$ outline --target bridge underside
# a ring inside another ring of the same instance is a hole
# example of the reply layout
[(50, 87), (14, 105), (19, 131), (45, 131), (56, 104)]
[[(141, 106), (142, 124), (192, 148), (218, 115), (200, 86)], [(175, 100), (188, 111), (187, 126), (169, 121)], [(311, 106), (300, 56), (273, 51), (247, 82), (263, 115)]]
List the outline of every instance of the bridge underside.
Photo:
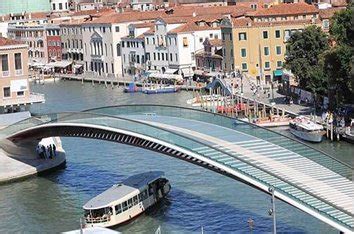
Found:
[[(353, 208), (354, 188), (350, 177), (353, 170), (332, 160), (330, 165), (336, 166), (330, 169), (326, 168), (327, 162), (315, 161), (325, 159), (325, 155), (293, 141), (269, 132), (240, 122), (235, 125), (234, 120), (213, 114), (184, 109), (176, 111), (176, 107), (172, 108), (174, 112), (166, 112), (167, 107), (161, 109), (140, 107), (133, 110), (120, 107), (110, 109), (94, 110), (95, 113), (72, 113), (61, 118), (55, 115), (42, 118), (37, 118), (24, 124), (22, 128), (8, 135), (8, 139), (19, 143), (27, 139), (40, 139), (44, 137), (59, 136), (93, 138), (141, 147), (186, 161), (243, 182), (265, 192), (271, 186), (275, 187), (275, 193), (276, 197), (344, 232), (352, 232), (354, 227)], [(258, 132), (264, 132), (266, 140), (249, 135), (249, 133), (262, 136)], [(43, 120), (47, 122), (43, 125)]]

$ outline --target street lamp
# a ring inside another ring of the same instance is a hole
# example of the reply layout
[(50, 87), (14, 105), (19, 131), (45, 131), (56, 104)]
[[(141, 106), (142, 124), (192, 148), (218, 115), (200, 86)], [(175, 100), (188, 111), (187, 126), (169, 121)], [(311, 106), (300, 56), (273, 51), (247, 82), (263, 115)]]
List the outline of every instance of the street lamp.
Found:
[(269, 215), (273, 216), (273, 233), (275, 234), (277, 233), (276, 226), (276, 218), (275, 201), (275, 196), (274, 194), (275, 188), (272, 186), (268, 188), (269, 193), (271, 193), (272, 197), (272, 201), (271, 199), (272, 204), (272, 208), (268, 210)]

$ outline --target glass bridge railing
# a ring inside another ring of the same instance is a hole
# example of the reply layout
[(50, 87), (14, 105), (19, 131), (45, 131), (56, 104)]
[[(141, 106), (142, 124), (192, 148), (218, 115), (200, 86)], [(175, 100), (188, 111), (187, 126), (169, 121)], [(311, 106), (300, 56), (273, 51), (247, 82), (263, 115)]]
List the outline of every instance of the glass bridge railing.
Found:
[[(220, 152), (222, 154), (233, 158), (238, 166), (225, 165), (267, 186), (274, 186), (280, 192), (305, 205), (310, 207), (320, 213), (337, 222), (341, 222), (340, 220), (313, 207), (302, 198), (295, 197), (292, 192), (296, 190), (306, 192), (302, 189), (281, 178), (270, 175), (264, 170), (249, 162), (245, 162), (241, 159), (222, 150), (182, 135), (137, 121), (111, 115), (119, 115), (140, 114), (153, 113), (161, 115), (165, 115), (199, 120), (233, 128), (234, 126), (232, 122), (227, 123), (227, 118), (217, 115), (196, 111), (192, 111), (188, 109), (178, 109), (174, 107), (138, 106), (127, 106), (123, 107), (105, 108), (89, 111), (91, 112), (68, 113), (50, 114), (30, 118), (10, 126), (4, 129), (0, 130), (0, 135), (4, 137), (29, 128), (52, 123), (73, 123), (109, 127), (115, 129), (121, 129), (151, 137), (179, 147), (186, 150), (200, 155), (222, 164), (206, 153), (195, 150), (203, 148)], [(241, 128), (254, 128), (238, 121)], [(324, 203), (328, 206), (333, 207), (331, 204), (318, 198), (314, 199)], [(246, 171), (242, 169), (245, 165), (252, 169)], [(282, 188), (294, 187), (294, 189), (288, 190)], [(257, 175), (265, 175), (263, 176), (255, 176)]]
[(353, 167), (336, 159), (329, 155), (313, 148), (299, 141), (290, 138), (273, 131), (229, 117), (196, 109), (182, 107), (159, 105), (124, 105), (118, 106), (106, 107), (88, 110), (86, 111), (93, 113), (98, 113), (110, 115), (134, 115), (152, 113), (163, 116), (167, 116), (190, 119), (201, 121), (221, 126), (239, 131), (256, 137), (282, 147), (309, 159), (343, 176), (350, 180), (353, 180)]

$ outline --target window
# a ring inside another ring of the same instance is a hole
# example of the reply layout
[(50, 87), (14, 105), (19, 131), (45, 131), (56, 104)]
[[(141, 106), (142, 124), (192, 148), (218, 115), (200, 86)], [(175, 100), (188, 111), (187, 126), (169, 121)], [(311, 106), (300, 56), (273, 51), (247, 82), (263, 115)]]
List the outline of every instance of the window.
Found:
[(266, 61), (268, 62), (265, 62), (265, 64), (264, 68), (266, 69), (270, 69), (270, 62)]
[(63, 9), (62, 4), (63, 3), (59, 3), (59, 10), (62, 10)]
[(117, 43), (117, 55), (118, 57), (121, 56), (121, 52), (120, 43)]
[(191, 52), (191, 57), (193, 62), (195, 59), (195, 53), (193, 52)]
[(247, 36), (245, 32), (241, 33), (238, 34), (239, 39), (240, 40), (238, 41), (247, 40)]
[(215, 34), (214, 37), (216, 39), (218, 39), (218, 34)]
[(188, 47), (188, 38), (187, 37), (183, 37), (183, 47)]
[(281, 55), (282, 51), (281, 53), (281, 46), (276, 46), (276, 53), (277, 55)]
[(17, 94), (17, 96), (24, 96), (24, 91), (18, 91)]
[(56, 9), (56, 6), (54, 2), (52, 5), (53, 11), (57, 10)]
[(243, 48), (241, 50), (241, 57), (246, 57), (247, 55), (246, 54), (246, 50), (247, 49)]
[(138, 196), (134, 196), (133, 199), (133, 205), (137, 205), (138, 203)]
[(291, 32), (291, 30), (285, 30), (284, 33), (284, 40), (286, 41), (290, 38)]
[(213, 38), (213, 34), (211, 34), (213, 33), (209, 34), (209, 38)]
[(241, 67), (242, 65), (242, 70), (245, 71), (247, 71), (248, 67), (247, 69), (247, 63), (242, 63)]
[(263, 39), (268, 39), (268, 31), (263, 31)]
[(120, 28), (119, 30), (119, 26), (116, 26), (115, 28), (115, 32), (119, 32)]
[(323, 20), (323, 28), (325, 29), (329, 29), (329, 20)]
[(264, 55), (267, 56), (269, 55), (269, 47), (264, 47)]
[(222, 33), (222, 40), (225, 40), (225, 35), (226, 34)]
[(124, 211), (128, 210), (128, 202), (126, 201), (122, 203), (122, 210)]
[(281, 61), (277, 61), (277, 68), (281, 68), (283, 66), (283, 62)]
[(149, 38), (146, 38), (146, 44), (149, 44)]
[(3, 93), (4, 97), (11, 97), (11, 94), (10, 87), (4, 87), (3, 89)]
[(200, 44), (201, 43), (203, 42), (203, 38), (201, 36), (199, 39)]
[(175, 55), (176, 63), (178, 60), (178, 54), (176, 52)]
[(2, 68), (3, 76), (7, 76), (9, 75), (8, 70), (9, 72), (8, 56), (7, 54), (2, 54), (4, 55), (1, 55)]
[(161, 58), (162, 56), (161, 60), (164, 61), (165, 60), (164, 55), (164, 53), (161, 53)]
[(280, 38), (281, 37), (280, 32), (280, 30), (276, 30), (275, 32), (275, 36), (276, 38)]
[(157, 53), (158, 60), (160, 61), (160, 53)]
[(153, 56), (153, 60), (157, 61), (156, 60), (156, 53), (154, 51)]
[(128, 201), (128, 208), (131, 208), (133, 205), (133, 200), (131, 197)]
[(171, 52), (170, 55), (170, 61), (173, 61), (173, 56)]

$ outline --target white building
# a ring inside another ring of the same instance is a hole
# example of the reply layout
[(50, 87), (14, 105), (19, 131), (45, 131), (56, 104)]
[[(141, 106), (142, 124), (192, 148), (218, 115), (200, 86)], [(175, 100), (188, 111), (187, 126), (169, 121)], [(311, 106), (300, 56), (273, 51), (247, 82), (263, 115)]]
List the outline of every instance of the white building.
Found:
[(160, 18), (155, 21), (154, 27), (150, 30), (144, 33), (145, 39), (145, 48), (146, 56), (147, 70), (154, 70), (159, 72), (164, 73), (169, 69), (169, 65), (178, 59), (178, 51), (173, 51), (174, 47), (176, 47), (177, 41), (168, 41), (167, 34), (170, 31), (184, 24), (181, 22), (172, 22), (168, 24), (166, 21)]
[(141, 73), (146, 70), (145, 49), (145, 42), (144, 33), (148, 31), (153, 27), (154, 23), (142, 23), (138, 24), (131, 24), (128, 26), (129, 34), (128, 36), (122, 38), (121, 47), (121, 53), (123, 58), (122, 60), (123, 72), (123, 76), (129, 75), (133, 75)]
[(221, 30), (219, 26), (221, 19), (216, 19), (210, 22), (206, 22), (205, 20), (201, 20), (190, 22), (172, 30), (168, 32), (167, 39), (168, 37), (168, 48), (170, 55), (169, 68), (174, 70), (178, 70), (178, 73), (185, 77), (189, 77), (193, 76), (193, 71), (196, 67), (195, 54), (198, 51), (203, 49), (204, 47), (203, 43), (206, 38), (211, 39), (217, 39), (221, 38)]
[(54, 12), (69, 11), (69, 2), (71, 1), (67, 0), (50, 0), (51, 8), (52, 11)]

